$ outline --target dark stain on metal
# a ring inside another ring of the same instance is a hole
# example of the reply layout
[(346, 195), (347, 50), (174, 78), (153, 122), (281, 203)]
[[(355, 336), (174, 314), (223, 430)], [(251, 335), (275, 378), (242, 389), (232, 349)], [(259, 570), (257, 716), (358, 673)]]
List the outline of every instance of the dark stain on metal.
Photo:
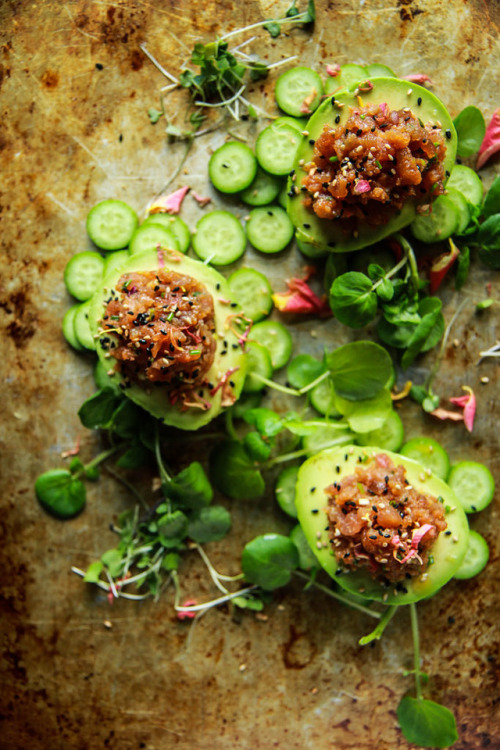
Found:
[(287, 669), (301, 670), (311, 663), (316, 653), (316, 647), (310, 640), (309, 634), (299, 632), (292, 623), (290, 626), (290, 635), (289, 639), (283, 646), (283, 660)]

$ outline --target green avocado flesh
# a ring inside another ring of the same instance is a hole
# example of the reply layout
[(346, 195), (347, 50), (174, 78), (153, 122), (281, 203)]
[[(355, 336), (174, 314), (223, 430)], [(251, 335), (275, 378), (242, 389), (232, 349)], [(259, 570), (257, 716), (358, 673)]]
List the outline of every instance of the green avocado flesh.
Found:
[[(331, 252), (348, 252), (371, 245), (410, 224), (415, 217), (416, 209), (415, 200), (407, 202), (401, 211), (385, 224), (374, 226), (358, 224), (357, 236), (344, 230), (336, 220), (321, 219), (303, 205), (303, 195), (299, 193), (289, 198), (288, 212), (301, 240)], [(446, 144), (446, 155), (443, 163), (444, 169), (450, 173), (455, 162), (457, 138), (452, 119), (444, 106), (436, 96), (423, 87), (400, 79), (388, 78), (371, 78), (373, 86), (371, 91), (361, 93), (362, 105), (386, 103), (391, 111), (407, 107), (425, 124), (439, 124)], [(299, 147), (295, 162), (296, 184), (299, 188), (305, 172), (303, 166), (313, 160), (313, 146), (310, 142), (318, 138), (326, 125), (336, 126), (346, 122), (350, 113), (349, 108), (359, 106), (358, 98), (352, 90), (344, 90), (335, 95), (335, 104), (330, 97), (322, 104), (310, 119), (307, 126), (308, 135)], [(451, 138), (444, 136), (448, 130)], [(334, 121), (340, 115), (339, 124)]]
[[(236, 399), (240, 395), (246, 372), (246, 357), (238, 343), (238, 337), (229, 327), (232, 318), (241, 308), (232, 306), (233, 300), (226, 280), (214, 269), (174, 251), (162, 251), (162, 267), (178, 273), (188, 275), (203, 283), (213, 298), (216, 330), (215, 335), (217, 346), (213, 364), (206, 376), (206, 382), (214, 388), (228, 371), (234, 369), (230, 376), (232, 394)], [(170, 404), (168, 385), (154, 385), (143, 387), (133, 384), (122, 391), (136, 403), (166, 424), (187, 430), (195, 430), (206, 424), (219, 414), (223, 408), (221, 387), (213, 395), (208, 385), (195, 389), (210, 405), (205, 411), (198, 407), (186, 407), (182, 410), (180, 404)], [(157, 250), (152, 250), (131, 257), (126, 263), (105, 276), (102, 289), (95, 294), (91, 303), (90, 319), (92, 332), (96, 336), (98, 356), (108, 370), (113, 368), (116, 362), (99, 343), (100, 324), (110, 293), (125, 272), (157, 271), (160, 267)], [(113, 384), (121, 382), (122, 376), (117, 371), (112, 377)]]
[[(407, 604), (431, 596), (452, 578), (464, 559), (468, 545), (469, 530), (467, 518), (454, 493), (449, 486), (435, 476), (427, 476), (422, 466), (413, 460), (392, 452), (371, 447), (347, 446), (342, 448), (322, 451), (308, 460), (300, 467), (297, 480), (295, 501), (299, 520), (311, 548), (322, 567), (344, 589), (369, 599), (391, 604)], [(339, 565), (333, 553), (326, 528), (328, 521), (325, 510), (329, 502), (325, 491), (328, 486), (354, 473), (360, 460), (381, 453), (390, 457), (395, 466), (403, 465), (406, 469), (408, 481), (416, 489), (425, 494), (443, 498), (448, 534), (441, 532), (430, 551), (435, 561), (427, 566), (423, 574), (404, 581), (406, 592), (398, 592), (394, 585), (387, 587), (372, 578), (364, 569), (354, 572), (345, 572), (335, 575)], [(338, 465), (341, 472), (335, 471)]]

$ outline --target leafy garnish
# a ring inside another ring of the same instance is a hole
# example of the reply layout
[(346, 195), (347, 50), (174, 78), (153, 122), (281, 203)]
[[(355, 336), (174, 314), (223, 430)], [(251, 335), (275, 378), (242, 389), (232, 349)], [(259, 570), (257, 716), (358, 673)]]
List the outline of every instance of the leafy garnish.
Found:
[(482, 112), (476, 107), (472, 105), (464, 108), (455, 119), (454, 123), (457, 133), (458, 138), (457, 149), (457, 155), (462, 158), (471, 156), (477, 153), (483, 141), (486, 130), (486, 124)]
[(245, 546), (242, 555), (242, 570), (247, 580), (260, 586), (265, 590), (271, 590), (286, 585), (290, 580), (292, 571), (299, 567), (299, 555), (296, 547), (288, 537), (278, 534), (265, 534), (254, 539)]

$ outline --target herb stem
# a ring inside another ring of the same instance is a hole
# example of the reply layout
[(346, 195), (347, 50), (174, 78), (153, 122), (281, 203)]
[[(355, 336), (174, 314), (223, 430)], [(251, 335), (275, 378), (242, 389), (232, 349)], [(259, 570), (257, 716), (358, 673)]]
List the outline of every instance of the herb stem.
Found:
[(243, 596), (253, 591), (257, 588), (256, 584), (252, 586), (230, 593), (218, 598), (202, 604), (183, 607), (176, 604), (175, 607), (176, 611), (181, 612), (201, 612), (220, 605), (224, 603), (240, 596)]
[[(310, 449), (302, 449), (278, 456), (258, 466), (260, 470), (264, 470), (273, 467), (274, 465), (305, 456), (310, 454)], [(329, 448), (344, 444), (346, 445), (352, 441), (352, 433), (346, 435), (342, 435), (338, 438), (328, 443), (321, 447), (321, 450), (325, 450)]]
[(139, 47), (148, 58), (163, 75), (175, 84), (179, 85), (179, 81), (162, 66), (147, 49), (144, 44), (140, 44)]
[(380, 621), (371, 633), (363, 637), (359, 641), (359, 645), (366, 645), (370, 643), (374, 640), (379, 640), (384, 632), (386, 627), (394, 616), (398, 607), (397, 605), (390, 605), (386, 610), (381, 617)]
[(165, 467), (163, 461), (161, 454), (161, 450), (159, 436), (159, 430), (158, 421), (155, 424), (155, 455), (160, 473), (161, 478), (163, 482), (169, 484), (172, 480)]
[(305, 573), (297, 570), (293, 571), (294, 575), (307, 581), (312, 586), (316, 588), (331, 597), (334, 598), (344, 604), (372, 617), (376, 619), (381, 619), (382, 615), (379, 613), (363, 605), (349, 599), (345, 596), (336, 592), (324, 585), (311, 580)]
[(419, 278), (417, 264), (414, 252), (412, 247), (405, 237), (398, 233), (393, 235), (395, 240), (401, 245), (410, 267), (410, 274), (409, 287), (410, 291), (414, 296), (418, 294)]
[(97, 466), (106, 460), (114, 454), (124, 447), (124, 442), (99, 454), (87, 464), (83, 467), (82, 472), (86, 472), (91, 469)]
[(313, 389), (322, 382), (327, 379), (330, 375), (330, 371), (328, 369), (314, 380), (305, 386), (299, 389), (299, 393), (302, 395)]
[(237, 100), (246, 87), (246, 84), (243, 84), (233, 96), (228, 99), (223, 100), (219, 102), (214, 103), (210, 103), (203, 101), (196, 101), (193, 103), (197, 106), (204, 107), (217, 108), (221, 107), (228, 106), (232, 103)]
[(399, 262), (382, 277), (375, 282), (372, 287), (372, 291), (376, 290), (379, 285), (385, 280), (389, 279), (393, 276), (402, 268), (408, 263), (408, 257), (406, 254)]
[(304, 12), (292, 17), (276, 19), (270, 19), (252, 24), (232, 31), (220, 37), (219, 41), (223, 41), (234, 36), (266, 25), (274, 21), (281, 25), (287, 23), (301, 23), (303, 18), (307, 16), (307, 12)]
[(420, 664), (420, 650), (419, 633), (416, 603), (410, 603), (411, 626), (414, 654), (414, 668), (415, 682), (416, 696), (418, 700), (422, 699)]
[(258, 380), (263, 383), (269, 387), (286, 394), (296, 396), (301, 396), (302, 394), (299, 390), (288, 387), (277, 383), (253, 371), (252, 377)]

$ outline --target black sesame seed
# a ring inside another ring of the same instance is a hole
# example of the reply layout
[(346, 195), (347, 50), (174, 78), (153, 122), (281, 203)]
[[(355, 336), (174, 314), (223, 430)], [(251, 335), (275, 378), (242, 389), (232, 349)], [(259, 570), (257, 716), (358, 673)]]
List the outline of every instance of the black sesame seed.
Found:
[(104, 66), (100, 63), (96, 63), (95, 66), (96, 69), (100, 71), (103, 70)]
[(445, 135), (448, 140), (452, 139), (451, 138), (451, 132), (448, 128), (445, 132)]
[(311, 510), (312, 514), (316, 514), (320, 511), (317, 509), (313, 509)]
[(421, 106), (422, 102), (422, 98), (420, 97), (418, 97), (417, 101), (417, 105), (420, 106)]
[(313, 139), (309, 139), (309, 143), (310, 145), (314, 145), (315, 144), (315, 140)]
[(337, 124), (339, 123), (341, 118), (340, 119), (340, 115), (337, 115), (335, 119), (335, 123)]

